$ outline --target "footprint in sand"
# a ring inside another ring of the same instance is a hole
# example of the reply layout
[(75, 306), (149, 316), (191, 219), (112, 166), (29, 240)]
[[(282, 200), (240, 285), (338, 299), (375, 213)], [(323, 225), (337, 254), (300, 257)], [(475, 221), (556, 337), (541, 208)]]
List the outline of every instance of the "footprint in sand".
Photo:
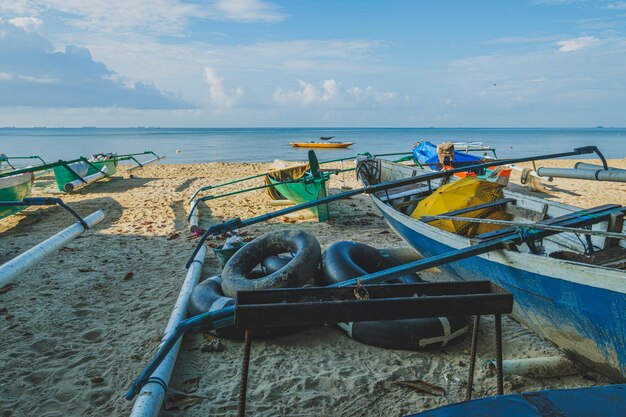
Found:
[(91, 312), (91, 310), (85, 309), (80, 309), (72, 311), (72, 314), (77, 317), (84, 317), (90, 314)]
[(44, 353), (48, 352), (52, 350), (57, 346), (57, 342), (53, 339), (41, 339), (31, 344), (30, 348), (34, 351), (38, 352), (39, 353)]
[(96, 342), (100, 340), (104, 332), (102, 329), (94, 329), (87, 331), (82, 334), (82, 338), (87, 341), (92, 342)]

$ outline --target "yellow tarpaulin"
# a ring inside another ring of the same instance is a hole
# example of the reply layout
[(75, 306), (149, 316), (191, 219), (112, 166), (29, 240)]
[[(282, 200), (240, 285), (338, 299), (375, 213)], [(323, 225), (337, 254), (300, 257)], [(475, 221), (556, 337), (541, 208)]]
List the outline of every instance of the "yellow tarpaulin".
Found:
[[(414, 218), (418, 219), (423, 216), (434, 215), (439, 215), (456, 210), (486, 203), (504, 198), (501, 184), (486, 181), (470, 177), (466, 177), (440, 187), (419, 203), (411, 215)], [(442, 220), (437, 220), (428, 223), (433, 226), (447, 231), (470, 237), (475, 235), (502, 228), (504, 226), (487, 224), (469, 223), (464, 221)], [(485, 218), (508, 220), (512, 217), (500, 208), (488, 208), (462, 214), (462, 217)]]

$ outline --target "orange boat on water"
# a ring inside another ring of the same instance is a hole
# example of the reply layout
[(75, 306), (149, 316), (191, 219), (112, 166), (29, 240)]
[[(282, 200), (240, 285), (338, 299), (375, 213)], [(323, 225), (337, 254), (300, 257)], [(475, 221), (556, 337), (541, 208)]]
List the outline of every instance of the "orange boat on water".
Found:
[(291, 147), (317, 148), (347, 148), (355, 143), (353, 142), (290, 142)]

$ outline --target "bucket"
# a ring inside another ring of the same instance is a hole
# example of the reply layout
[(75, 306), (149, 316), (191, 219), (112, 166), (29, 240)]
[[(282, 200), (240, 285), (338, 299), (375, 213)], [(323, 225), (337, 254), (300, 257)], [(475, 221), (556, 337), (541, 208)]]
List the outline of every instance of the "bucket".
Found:
[(230, 244), (232, 247), (227, 249), (223, 249), (224, 244), (213, 249), (219, 261), (222, 268), (223, 268), (231, 257), (242, 247), (247, 243), (245, 242), (238, 242)]

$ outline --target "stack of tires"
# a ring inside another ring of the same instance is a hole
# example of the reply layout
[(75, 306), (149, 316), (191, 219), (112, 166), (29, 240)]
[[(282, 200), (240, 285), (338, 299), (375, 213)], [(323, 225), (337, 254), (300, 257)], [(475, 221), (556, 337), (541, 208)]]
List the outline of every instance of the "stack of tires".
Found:
[[(341, 282), (398, 266), (401, 262), (368, 245), (347, 241), (336, 242), (330, 245), (323, 254), (316, 238), (304, 231), (291, 229), (264, 234), (241, 248), (226, 264), (220, 276), (214, 276), (203, 281), (192, 292), (188, 306), (189, 317), (234, 305), (237, 291), (265, 290), (275, 288), (297, 288), (309, 285), (323, 286), (337, 284)], [(342, 323), (338, 325), (349, 337), (366, 344), (385, 348), (411, 350), (445, 346), (451, 341), (465, 334), (468, 329), (468, 317), (440, 317), (432, 318)], [(414, 273), (402, 273), (388, 279), (385, 284), (412, 284), (424, 281)], [(252, 332), (255, 339), (280, 336), (298, 330), (293, 328), (275, 328)], [(233, 327), (211, 330), (212, 333), (225, 338), (243, 339), (243, 332)]]

